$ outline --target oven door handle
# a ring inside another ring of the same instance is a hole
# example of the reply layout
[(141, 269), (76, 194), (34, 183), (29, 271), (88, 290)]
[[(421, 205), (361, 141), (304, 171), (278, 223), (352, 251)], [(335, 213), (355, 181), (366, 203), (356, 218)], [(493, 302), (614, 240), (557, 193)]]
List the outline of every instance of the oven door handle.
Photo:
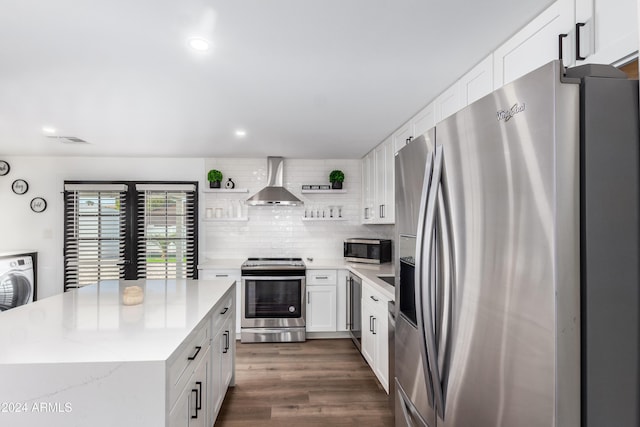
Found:
[(302, 280), (306, 279), (306, 276), (242, 276), (243, 281), (244, 280), (264, 280), (268, 281), (283, 280)]

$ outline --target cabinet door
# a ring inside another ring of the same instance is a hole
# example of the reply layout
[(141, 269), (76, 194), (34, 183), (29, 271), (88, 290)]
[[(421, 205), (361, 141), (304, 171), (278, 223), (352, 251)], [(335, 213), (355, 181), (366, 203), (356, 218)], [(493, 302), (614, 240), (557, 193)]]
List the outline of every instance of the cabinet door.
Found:
[(336, 330), (340, 332), (349, 330), (347, 323), (347, 315), (348, 287), (349, 274), (348, 270), (338, 270), (338, 278), (336, 290)]
[(376, 339), (374, 332), (373, 326), (375, 314), (371, 306), (363, 299), (362, 308), (362, 327), (361, 350), (363, 356), (372, 368), (375, 363), (375, 358), (376, 350), (375, 352)]
[(391, 139), (388, 139), (374, 149), (376, 183), (375, 187), (374, 196), (375, 202), (373, 215), (376, 224), (390, 224), (394, 223), (395, 213), (394, 159), (393, 144)]
[(189, 427), (207, 427), (211, 418), (209, 404), (209, 389), (210, 349), (208, 348), (198, 367), (194, 372), (193, 379), (187, 389), (190, 393), (189, 414)]
[(410, 138), (410, 137), (414, 136), (412, 126), (410, 122), (407, 122), (392, 134), (392, 142), (394, 149), (394, 154), (407, 144)]
[(637, 0), (575, 0), (576, 23), (582, 25), (575, 30), (580, 32), (580, 45), (578, 54), (586, 59), (577, 61), (577, 64), (588, 63), (601, 63), (618, 65), (617, 62), (637, 53), (638, 47), (638, 25)]
[(388, 393), (389, 390), (389, 374), (388, 369), (389, 359), (388, 336), (388, 314), (384, 310), (376, 309), (373, 314), (373, 336), (375, 340), (374, 353), (374, 363), (372, 367), (380, 382)]
[(190, 415), (189, 410), (190, 406), (191, 392), (191, 387), (185, 387), (182, 391), (174, 406), (171, 411), (169, 415), (169, 427), (184, 427), (189, 425)]
[[(561, 33), (569, 33), (573, 26), (574, 7), (571, 0), (558, 0), (494, 52), (494, 90), (559, 57), (558, 40)], [(563, 56), (565, 60), (565, 65), (570, 65), (573, 52), (568, 50), (572, 43), (564, 43), (565, 49)]]
[(375, 185), (374, 180), (374, 152), (372, 151), (363, 158), (362, 167), (363, 172), (362, 181), (362, 191), (363, 193), (362, 198), (363, 202), (362, 207), (362, 223), (369, 223), (372, 221), (374, 190)]
[(224, 395), (222, 392), (222, 383), (223, 379), (222, 370), (224, 349), (226, 345), (225, 337), (222, 330), (214, 331), (216, 333), (212, 341), (211, 348), (211, 377), (210, 394), (209, 398), (211, 406), (211, 410), (212, 418), (215, 419), (216, 415), (220, 409)]
[[(435, 103), (431, 103), (417, 114), (411, 121), (412, 127), (412, 137), (415, 138), (426, 133), (430, 129), (434, 127), (436, 122), (435, 115)], [(401, 147), (396, 147), (395, 152), (397, 152)]]
[(493, 55), (490, 55), (478, 64), (460, 79), (460, 88), (462, 100), (461, 108), (470, 104), (493, 91)]
[(436, 98), (434, 102), (435, 106), (436, 123), (441, 121), (460, 110), (462, 105), (458, 82), (450, 87), (444, 92)]
[(223, 337), (222, 360), (221, 365), (221, 387), (220, 391), (222, 401), (232, 380), (234, 372), (234, 368), (235, 346), (233, 330), (233, 322), (231, 316), (224, 324), (223, 331)]
[(310, 332), (336, 332), (336, 285), (317, 285), (307, 287), (306, 331)]

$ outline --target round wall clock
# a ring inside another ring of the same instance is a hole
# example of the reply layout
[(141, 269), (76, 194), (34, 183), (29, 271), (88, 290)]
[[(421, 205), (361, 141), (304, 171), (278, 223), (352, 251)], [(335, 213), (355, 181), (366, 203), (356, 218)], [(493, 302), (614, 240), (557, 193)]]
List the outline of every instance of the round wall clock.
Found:
[(47, 207), (47, 203), (45, 199), (40, 197), (36, 197), (31, 200), (30, 205), (32, 211), (38, 213), (45, 211)]
[(0, 161), (0, 176), (4, 176), (8, 174), (10, 170), (10, 166), (8, 162), (1, 160)]
[(16, 179), (12, 184), (12, 190), (15, 194), (22, 195), (26, 193), (27, 192), (29, 187), (27, 182), (25, 180), (21, 179)]

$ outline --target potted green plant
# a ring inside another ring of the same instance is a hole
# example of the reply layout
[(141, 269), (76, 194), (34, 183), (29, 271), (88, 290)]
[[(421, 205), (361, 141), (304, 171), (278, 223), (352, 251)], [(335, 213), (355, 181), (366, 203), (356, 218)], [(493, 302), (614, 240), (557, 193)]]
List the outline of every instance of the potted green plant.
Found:
[(340, 170), (335, 170), (331, 171), (329, 176), (329, 180), (332, 184), (332, 189), (342, 189), (344, 178), (344, 173)]
[(221, 186), (221, 182), (223, 178), (223, 174), (218, 170), (213, 169), (208, 172), (207, 178), (209, 182), (210, 186), (210, 188), (220, 188)]

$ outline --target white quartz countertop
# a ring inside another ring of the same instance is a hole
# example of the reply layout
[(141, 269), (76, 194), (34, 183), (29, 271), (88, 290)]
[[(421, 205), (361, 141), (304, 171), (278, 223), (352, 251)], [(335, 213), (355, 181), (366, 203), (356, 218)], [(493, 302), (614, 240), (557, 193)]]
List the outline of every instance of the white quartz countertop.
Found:
[(210, 269), (240, 269), (243, 262), (246, 261), (246, 257), (242, 259), (207, 259), (197, 265), (198, 270)]
[(0, 251), (0, 258), (10, 257), (13, 256), (27, 254), (35, 253), (38, 251), (32, 250), (18, 250), (6, 251), (2, 250), (4, 251)]
[[(4, 338), (0, 351), (0, 364), (68, 363), (77, 362), (119, 362), (165, 360), (173, 353), (189, 334), (209, 313), (234, 283), (231, 279), (214, 280), (166, 280), (108, 281), (50, 297), (0, 313), (0, 336)], [(141, 286), (144, 291), (144, 302), (138, 305), (126, 306), (121, 303), (124, 288), (133, 285)]]

